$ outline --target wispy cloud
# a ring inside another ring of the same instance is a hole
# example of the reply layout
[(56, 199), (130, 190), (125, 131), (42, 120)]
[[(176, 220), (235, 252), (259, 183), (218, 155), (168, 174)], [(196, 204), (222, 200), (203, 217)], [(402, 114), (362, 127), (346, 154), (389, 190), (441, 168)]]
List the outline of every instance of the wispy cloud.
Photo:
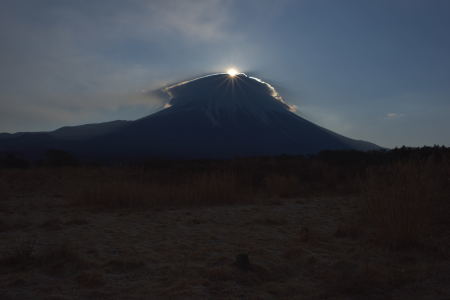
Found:
[(162, 1), (157, 7), (153, 4), (147, 4), (148, 13), (158, 16), (151, 25), (156, 27), (163, 31), (170, 33), (172, 30), (186, 37), (201, 40), (223, 40), (231, 37), (231, 35), (226, 29), (227, 25), (232, 21), (228, 11), (228, 5), (230, 1), (213, 0), (205, 1), (192, 1), (179, 0), (175, 1)]
[[(181, 72), (174, 74), (178, 57), (181, 64), (184, 56), (196, 52), (197, 47), (205, 47), (214, 42), (236, 39), (238, 35), (231, 36), (227, 30), (227, 25), (231, 20), (228, 9), (228, 1), (211, 0), (189, 1), (182, 0), (156, 1), (137, 0), (129, 2), (100, 0), (89, 2), (49, 1), (14, 1), (4, 0), (0, 5), (0, 63), (2, 67), (0, 71), (0, 112), (15, 112), (13, 118), (0, 117), (0, 132), (22, 129), (28, 125), (31, 130), (51, 129), (44, 124), (59, 124), (64, 125), (64, 121), (73, 122), (77, 114), (80, 121), (95, 121), (100, 115), (132, 105), (146, 108), (141, 114), (149, 113), (161, 104), (160, 99), (146, 93), (140, 93), (142, 89), (156, 89), (185, 75)], [(37, 115), (30, 119), (32, 107)], [(137, 114), (127, 116), (132, 118), (141, 117)], [(35, 121), (40, 116), (41, 122)], [(36, 123), (42, 124), (37, 128)]]
[(405, 116), (403, 113), (399, 113), (391, 112), (389, 113), (387, 113), (385, 117), (388, 119), (396, 119), (401, 118)]

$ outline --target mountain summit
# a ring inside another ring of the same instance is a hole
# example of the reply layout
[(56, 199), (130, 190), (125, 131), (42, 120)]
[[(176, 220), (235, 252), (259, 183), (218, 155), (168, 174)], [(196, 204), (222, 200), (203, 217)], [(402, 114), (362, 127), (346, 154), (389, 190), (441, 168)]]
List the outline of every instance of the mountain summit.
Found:
[(285, 102), (272, 86), (256, 78), (241, 73), (231, 76), (227, 74), (215, 74), (170, 86), (163, 89), (170, 99), (164, 109), (146, 117), (130, 122), (120, 121), (71, 127), (52, 132), (38, 133), (25, 133), (10, 135), (0, 135), (0, 151), (42, 151), (46, 148), (56, 148), (66, 150), (87, 158), (104, 158), (111, 159), (118, 158), (135, 159), (152, 157), (173, 158), (226, 158), (247, 156), (312, 154), (324, 150), (378, 150), (379, 146), (366, 142), (348, 138), (314, 124), (302, 118), (293, 112), (293, 108)]

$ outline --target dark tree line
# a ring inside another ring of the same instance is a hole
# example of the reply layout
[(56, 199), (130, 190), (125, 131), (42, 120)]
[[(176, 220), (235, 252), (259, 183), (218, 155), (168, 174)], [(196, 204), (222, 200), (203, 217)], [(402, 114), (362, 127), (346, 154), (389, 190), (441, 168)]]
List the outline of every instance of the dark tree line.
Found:
[[(303, 168), (308, 169), (308, 165), (316, 163), (320, 163), (332, 166), (360, 169), (366, 167), (387, 164), (409, 160), (417, 161), (422, 160), (431, 159), (435, 161), (440, 161), (446, 159), (450, 159), (450, 148), (438, 145), (431, 147), (427, 146), (423, 147), (402, 147), (389, 150), (363, 152), (350, 150), (334, 151), (323, 151), (314, 155), (305, 155), (291, 156), (286, 155), (271, 157), (237, 158), (229, 160), (175, 160), (151, 158), (143, 161), (133, 162), (126, 161), (122, 162), (118, 161), (114, 162), (114, 165), (120, 165), (137, 166), (150, 169), (175, 169), (204, 170), (218, 168), (231, 169), (229, 168), (241, 169), (249, 167), (256, 169), (262, 168), (267, 171), (274, 169), (288, 171)], [(81, 162), (77, 157), (66, 151), (57, 149), (50, 149), (45, 152), (42, 159), (34, 161), (27, 159), (19, 153), (7, 152), (0, 153), (0, 168), (25, 168), (45, 166), (46, 167), (54, 167), (77, 166), (81, 164), (90, 165), (99, 165), (99, 162)]]
[(67, 151), (56, 149), (49, 149), (44, 153), (43, 159), (35, 161), (28, 160), (18, 153), (10, 152), (0, 153), (0, 168), (17, 168), (24, 169), (36, 166), (54, 167), (77, 166), (80, 164), (78, 159), (73, 155)]

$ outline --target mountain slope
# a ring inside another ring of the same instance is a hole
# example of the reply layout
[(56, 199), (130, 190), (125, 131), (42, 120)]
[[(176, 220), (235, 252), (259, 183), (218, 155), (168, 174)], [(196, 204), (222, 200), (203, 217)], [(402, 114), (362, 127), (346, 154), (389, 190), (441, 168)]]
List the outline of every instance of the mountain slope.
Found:
[(221, 157), (315, 153), (322, 150), (337, 149), (371, 150), (380, 148), (374, 144), (350, 139), (327, 130), (308, 121), (295, 114), (270, 85), (242, 74), (232, 77), (225, 74), (216, 74), (170, 87), (166, 89), (171, 98), (169, 108), (135, 121), (128, 126), (94, 141), (95, 148), (112, 156), (134, 156), (199, 157)]
[[(150, 157), (183, 158), (225, 158), (239, 156), (251, 156), (293, 154), (310, 154), (325, 150), (375, 150), (381, 148), (373, 144), (348, 138), (316, 125), (296, 115), (270, 85), (258, 79), (241, 74), (232, 77), (227, 74), (215, 74), (175, 85), (164, 89), (170, 97), (169, 107), (165, 109), (138, 120), (130, 122), (110, 123), (106, 125), (80, 126), (74, 131), (68, 128), (40, 135), (45, 141), (41, 147), (50, 145), (73, 152), (87, 158), (96, 158), (100, 157), (108, 159), (121, 158), (136, 159)], [(27, 137), (23, 135), (16, 139), (0, 140), (0, 149), (5, 147), (21, 148), (40, 149)], [(94, 132), (98, 134), (87, 134)]]

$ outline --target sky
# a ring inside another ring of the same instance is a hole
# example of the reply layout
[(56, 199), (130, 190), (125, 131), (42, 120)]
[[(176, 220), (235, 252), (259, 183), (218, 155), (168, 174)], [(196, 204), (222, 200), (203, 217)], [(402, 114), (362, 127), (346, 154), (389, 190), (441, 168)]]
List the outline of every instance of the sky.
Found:
[(232, 66), (249, 75), (260, 78), (274, 86), (287, 103), (297, 106), (298, 115), (348, 137), (367, 140), (386, 147), (436, 145), (450, 145), (450, 1), (441, 0), (164, 0), (0, 0), (0, 132), (53, 130), (62, 126), (101, 122), (120, 119), (131, 120), (145, 116), (161, 108), (165, 102), (154, 91), (177, 82), (212, 73), (223, 72)]

